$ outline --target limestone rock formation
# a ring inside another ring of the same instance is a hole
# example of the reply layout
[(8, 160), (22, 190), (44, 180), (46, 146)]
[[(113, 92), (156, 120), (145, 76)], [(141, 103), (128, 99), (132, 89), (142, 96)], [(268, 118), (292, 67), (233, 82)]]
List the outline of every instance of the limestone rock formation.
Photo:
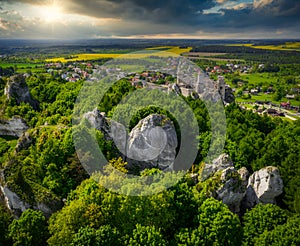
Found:
[(268, 204), (266, 203), (276, 204), (276, 197), (283, 193), (283, 182), (280, 176), (278, 168), (269, 166), (258, 171), (252, 174), (249, 179), (248, 184), (245, 202), (245, 207), (252, 207), (259, 203)]
[(51, 204), (49, 205), (40, 202), (34, 205), (33, 206), (28, 203), (21, 200), (21, 198), (6, 185), (3, 186), (0, 186), (0, 190), (4, 199), (3, 203), (4, 202), (9, 210), (11, 211), (16, 218), (19, 218), (23, 212), (30, 208), (32, 208), (36, 210), (42, 211), (44, 215), (48, 218), (62, 206), (61, 202), (57, 201), (51, 201)]
[(17, 76), (12, 76), (9, 80), (5, 88), (4, 93), (7, 97), (8, 100), (12, 98), (14, 98), (19, 106), (20, 102), (24, 102), (29, 104), (34, 108), (32, 109), (38, 110), (39, 108), (39, 104), (36, 100), (32, 98), (30, 94), (29, 89), (26, 83), (25, 78), (23, 75), (15, 75)]
[(176, 156), (176, 149), (178, 144), (176, 131), (172, 121), (163, 115), (153, 114), (140, 121), (136, 127), (128, 135), (125, 126), (115, 121), (110, 121), (101, 114), (97, 108), (91, 112), (86, 113), (83, 117), (90, 122), (91, 126), (103, 132), (107, 140), (113, 140), (115, 145), (124, 158), (125, 158), (129, 168), (138, 168), (141, 170), (148, 168), (152, 168), (156, 167), (162, 169), (171, 168)]
[(2, 193), (4, 197), (4, 201), (8, 209), (17, 217), (18, 217), (26, 210), (30, 208), (30, 205), (27, 203), (22, 201), (18, 195), (10, 190), (7, 186), (1, 187), (3, 186), (0, 186), (1, 190), (1, 194)]
[(247, 187), (248, 183), (248, 181), (250, 174), (246, 167), (243, 167), (237, 171), (240, 176), (242, 183), (243, 186)]
[(211, 163), (213, 164), (205, 164), (201, 176), (201, 181), (205, 183), (205, 180), (213, 178), (218, 174), (219, 179), (219, 183), (211, 194), (212, 196), (221, 201), (229, 207), (231, 211), (238, 213), (243, 212), (254, 207), (255, 205), (260, 203), (265, 204), (276, 204), (276, 199), (283, 191), (283, 182), (280, 176), (278, 168), (269, 166), (254, 173), (250, 176), (249, 171), (244, 167), (238, 170), (235, 169), (231, 160), (227, 154), (223, 154)]
[(22, 119), (18, 117), (14, 117), (10, 120), (0, 120), (0, 135), (2, 136), (6, 136), (21, 137), (23, 133), (29, 129), (29, 128), (23, 119)]
[(220, 171), (224, 170), (230, 167), (233, 167), (233, 163), (229, 155), (227, 154), (222, 154), (217, 158), (214, 160), (213, 160), (211, 164), (205, 164), (205, 165), (201, 174), (201, 180), (204, 181), (217, 172)]
[(239, 172), (233, 167), (229, 167), (222, 171), (221, 177), (221, 181), (222, 185), (216, 192), (217, 196), (216, 198), (221, 201), (228, 206), (230, 210), (236, 213), (240, 213), (240, 205), (246, 192), (247, 184), (246, 184), (242, 182), (242, 178)]
[(89, 121), (92, 127), (100, 131), (106, 131), (106, 133), (109, 129), (106, 118), (105, 117), (96, 107), (94, 110), (85, 114), (84, 117), (86, 119)]
[(176, 83), (172, 84), (169, 86), (169, 91), (173, 91), (178, 95), (182, 95), (182, 92), (178, 84)]
[(157, 167), (161, 169), (171, 168), (176, 156), (176, 148), (178, 144), (176, 131), (172, 121), (163, 115), (153, 114), (142, 120), (138, 124), (132, 131), (129, 136), (127, 144), (127, 152), (126, 154), (129, 159), (129, 163), (135, 164), (139, 165), (142, 169), (147, 168)]

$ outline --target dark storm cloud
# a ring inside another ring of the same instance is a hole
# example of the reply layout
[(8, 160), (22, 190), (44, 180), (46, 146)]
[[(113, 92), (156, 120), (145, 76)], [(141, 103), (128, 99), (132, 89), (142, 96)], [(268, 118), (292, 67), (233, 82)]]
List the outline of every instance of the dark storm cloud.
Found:
[(209, 9), (217, 4), (214, 0), (164, 0), (150, 0), (146, 1), (140, 0), (105, 0), (97, 1), (89, 0), (85, 1), (76, 0), (72, 1), (65, 1), (66, 7), (69, 11), (96, 17), (101, 17), (120, 18), (130, 20), (137, 20), (161, 23), (172, 23), (185, 22), (186, 20), (194, 18), (205, 10)]
[(234, 9), (223, 9), (219, 10), (224, 14), (218, 18), (220, 22), (222, 27), (238, 28), (257, 29), (263, 29), (268, 28), (273, 29), (284, 28), (288, 27), (297, 29), (300, 24), (300, 1), (288, 0), (274, 0), (270, 3), (256, 8), (254, 5), (249, 5), (244, 8), (236, 10)]
[[(181, 20), (192, 18), (203, 11), (211, 8), (217, 5), (216, 0), (143, 0), (84, 0), (86, 1), (78, 0), (64, 0), (62, 6), (71, 13), (75, 13), (90, 16), (101, 18), (115, 18), (138, 19), (142, 19), (157, 22), (177, 22), (179, 18)], [(4, 2), (12, 4), (15, 3), (24, 3), (38, 5), (51, 3), (53, 1), (40, 0), (36, 1), (32, 0), (0, 0), (0, 3)]]

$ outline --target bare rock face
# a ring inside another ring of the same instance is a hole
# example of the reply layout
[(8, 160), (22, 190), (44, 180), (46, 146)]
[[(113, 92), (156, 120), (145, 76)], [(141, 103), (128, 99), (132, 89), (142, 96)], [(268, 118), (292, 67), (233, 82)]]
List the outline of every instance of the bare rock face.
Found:
[(211, 164), (205, 164), (204, 168), (201, 174), (201, 180), (204, 181), (217, 172), (220, 171), (224, 170), (228, 168), (233, 167), (233, 163), (229, 155), (227, 154), (222, 154), (217, 158), (214, 160), (213, 160)]
[(29, 128), (23, 119), (22, 119), (18, 117), (14, 117), (10, 120), (0, 120), (0, 135), (2, 136), (6, 136), (21, 137), (23, 133), (29, 129)]
[(129, 136), (127, 144), (127, 152), (126, 154), (129, 159), (128, 162), (134, 164), (139, 165), (142, 169), (146, 168), (150, 168), (157, 167), (161, 169), (171, 168), (176, 156), (176, 148), (178, 144), (176, 131), (172, 121), (163, 115), (153, 114), (142, 120), (139, 123), (132, 131)]
[(15, 217), (15, 218), (19, 218), (23, 212), (30, 208), (32, 208), (36, 210), (42, 211), (44, 215), (48, 218), (55, 212), (59, 209), (61, 208), (62, 204), (58, 201), (52, 201), (50, 205), (50, 206), (44, 203), (38, 203), (33, 206), (28, 203), (21, 200), (21, 198), (6, 185), (2, 186), (0, 186), (0, 190), (3, 196), (4, 200), (3, 202), (4, 202), (8, 209), (12, 212)]
[(23, 75), (15, 75), (17, 76), (12, 76), (9, 80), (5, 88), (4, 93), (7, 97), (8, 100), (12, 98), (14, 98), (19, 106), (20, 102), (24, 102), (29, 104), (34, 108), (32, 109), (38, 110), (39, 108), (39, 104), (36, 100), (32, 98), (30, 94), (29, 89), (26, 83), (25, 78)]
[(280, 176), (278, 168), (269, 166), (258, 171), (252, 174), (249, 179), (248, 184), (246, 197), (247, 205), (249, 206), (253, 206), (253, 204), (263, 203), (264, 204), (275, 204), (276, 202), (275, 198), (283, 193), (283, 182)]
[(240, 172), (236, 171), (234, 167), (229, 167), (222, 171), (221, 177), (221, 181), (222, 185), (216, 192), (217, 196), (216, 198), (226, 204), (232, 212), (239, 213), (240, 211), (240, 205), (246, 192), (246, 189), (247, 185), (242, 183), (242, 178), (239, 173)]
[(84, 117), (86, 119), (90, 122), (91, 126), (100, 131), (108, 131), (109, 127), (108, 126), (107, 121), (104, 116), (100, 112), (96, 107), (94, 110), (85, 114)]
[(5, 202), (8, 209), (13, 212), (13, 214), (17, 217), (18, 217), (26, 210), (30, 208), (30, 205), (27, 203), (22, 201), (18, 195), (10, 190), (7, 186), (1, 187), (3, 186), (0, 186), (2, 194), (3, 194), (4, 198), (4, 202)]

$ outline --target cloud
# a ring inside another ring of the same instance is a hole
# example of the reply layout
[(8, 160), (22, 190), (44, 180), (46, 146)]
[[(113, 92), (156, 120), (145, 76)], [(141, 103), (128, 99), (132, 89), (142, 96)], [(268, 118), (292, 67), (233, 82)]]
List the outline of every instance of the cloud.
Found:
[[(66, 0), (62, 2), (57, 0), (52, 0), (61, 6), (63, 12), (72, 15), (82, 16), (76, 19), (76, 21), (66, 18), (62, 26), (53, 26), (51, 28), (40, 20), (28, 19), (24, 11), (23, 16), (11, 16), (12, 12), (6, 15), (0, 15), (2, 26), (10, 28), (6, 22), (22, 27), (16, 30), (24, 30), (17, 35), (23, 35), (30, 32), (36, 36), (40, 35), (56, 37), (67, 36), (73, 37), (86, 36), (90, 37), (115, 36), (131, 36), (168, 35), (185, 34), (188, 36), (199, 35), (204, 36), (209, 34), (222, 36), (222, 35), (242, 37), (238, 35), (241, 34), (250, 36), (258, 33), (264, 37), (268, 34), (273, 36), (280, 35), (285, 38), (287, 33), (298, 34), (298, 26), (300, 26), (300, 1), (290, 0), (255, 0), (251, 2), (244, 0), (145, 0)], [(42, 7), (53, 2), (48, 0), (40, 0), (36, 1), (32, 0), (0, 0), (0, 4), (4, 3), (11, 8), (20, 4), (33, 5)], [(4, 11), (0, 9), (0, 14)], [(215, 11), (210, 12), (211, 8)]]
[(273, 0), (254, 0), (253, 6), (255, 7), (253, 8), (260, 8), (271, 3), (272, 3)]

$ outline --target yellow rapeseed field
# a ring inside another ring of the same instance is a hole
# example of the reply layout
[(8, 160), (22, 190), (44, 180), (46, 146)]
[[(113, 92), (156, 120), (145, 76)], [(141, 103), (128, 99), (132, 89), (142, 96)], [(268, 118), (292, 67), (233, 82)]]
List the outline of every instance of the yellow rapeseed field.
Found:
[(60, 57), (56, 58), (46, 59), (46, 62), (63, 62), (61, 63), (80, 61), (88, 61), (107, 58), (118, 58), (123, 59), (121, 58), (132, 59), (137, 59), (146, 57), (154, 55), (157, 56), (163, 56), (163, 57), (172, 55), (169, 53), (174, 53), (174, 56), (189, 52), (192, 48), (191, 47), (185, 48), (176, 47), (172, 46), (163, 46), (165, 47), (160, 47), (148, 48), (147, 50), (151, 51), (152, 50), (158, 51), (160, 52), (151, 53), (143, 52), (139, 53), (119, 54), (77, 54), (71, 55), (68, 57)]
[(257, 49), (273, 50), (277, 50), (294, 51), (300, 51), (300, 42), (286, 42), (286, 43), (278, 45), (262, 45), (244, 44), (231, 44), (227, 46), (242, 46), (249, 47)]

